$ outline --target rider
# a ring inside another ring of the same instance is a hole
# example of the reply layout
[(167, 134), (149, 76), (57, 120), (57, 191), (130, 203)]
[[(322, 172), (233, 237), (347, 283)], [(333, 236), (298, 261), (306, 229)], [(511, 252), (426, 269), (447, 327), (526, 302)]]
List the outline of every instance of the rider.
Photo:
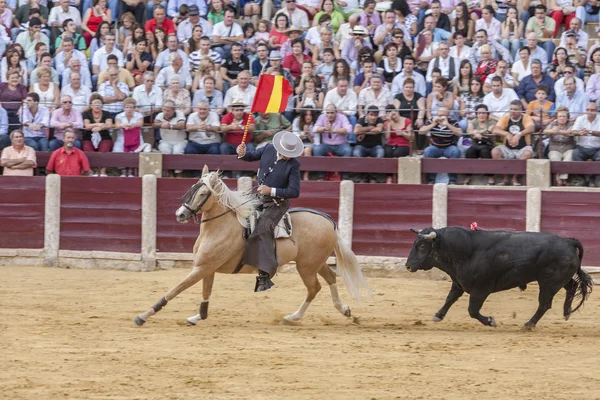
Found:
[(272, 142), (254, 151), (247, 153), (245, 142), (236, 147), (238, 156), (245, 161), (253, 161), (260, 160), (260, 167), (257, 175), (258, 187), (258, 196), (263, 205), (258, 208), (262, 210), (253, 233), (248, 237), (242, 263), (260, 269), (254, 292), (265, 291), (275, 284), (269, 279), (274, 275), (279, 265), (276, 253), (276, 245), (274, 237), (274, 229), (289, 208), (289, 199), (300, 197), (300, 162), (295, 158), (303, 154), (303, 144), (301, 139), (292, 132), (281, 131), (274, 136)]

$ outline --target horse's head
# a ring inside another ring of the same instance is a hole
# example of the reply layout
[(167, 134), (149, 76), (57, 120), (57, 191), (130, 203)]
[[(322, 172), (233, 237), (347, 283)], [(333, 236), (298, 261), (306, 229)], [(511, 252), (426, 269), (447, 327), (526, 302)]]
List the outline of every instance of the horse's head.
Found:
[(218, 173), (214, 172), (209, 175), (209, 168), (205, 165), (202, 172), (202, 177), (193, 185), (191, 187), (182, 198), (183, 202), (182, 206), (176, 211), (176, 218), (178, 222), (185, 223), (191, 218), (196, 219), (196, 214), (200, 212), (205, 212), (211, 208), (214, 203), (211, 188), (215, 187), (219, 180)]

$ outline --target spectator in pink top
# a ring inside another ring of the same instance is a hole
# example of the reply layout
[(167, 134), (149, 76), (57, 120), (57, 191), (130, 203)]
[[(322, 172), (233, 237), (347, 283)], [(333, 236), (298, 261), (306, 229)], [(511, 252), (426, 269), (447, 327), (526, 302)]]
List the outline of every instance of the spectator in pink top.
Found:
[[(60, 107), (52, 112), (50, 124), (54, 129), (54, 137), (50, 140), (49, 145), (50, 151), (55, 151), (64, 145), (64, 134), (67, 129), (70, 129), (76, 131), (83, 128), (83, 122), (82, 115), (78, 110), (73, 108), (73, 102), (71, 97), (66, 95), (61, 98)], [(76, 132), (76, 138), (74, 142), (75, 147), (81, 150), (81, 143)]]

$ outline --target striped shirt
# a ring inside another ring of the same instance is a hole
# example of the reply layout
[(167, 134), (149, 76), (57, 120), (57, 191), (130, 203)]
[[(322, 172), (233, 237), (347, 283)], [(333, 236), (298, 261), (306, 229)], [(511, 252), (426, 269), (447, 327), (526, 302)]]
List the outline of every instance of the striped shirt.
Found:
[[(100, 85), (98, 89), (98, 93), (103, 97), (111, 97), (115, 96), (115, 91), (108, 80)], [(112, 103), (103, 105), (103, 110), (110, 113), (115, 114), (119, 113), (124, 111), (124, 106), (122, 101)], [(129, 96), (130, 92), (128, 86), (123, 82), (118, 82), (117, 86), (119, 90), (127, 96)]]
[(204, 59), (210, 58), (216, 65), (221, 64), (222, 60), (222, 56), (217, 52), (211, 49), (210, 49), (208, 55), (202, 55), (200, 50), (195, 51), (189, 54), (189, 62), (192, 69), (192, 72), (196, 72), (198, 70), (200, 62)]

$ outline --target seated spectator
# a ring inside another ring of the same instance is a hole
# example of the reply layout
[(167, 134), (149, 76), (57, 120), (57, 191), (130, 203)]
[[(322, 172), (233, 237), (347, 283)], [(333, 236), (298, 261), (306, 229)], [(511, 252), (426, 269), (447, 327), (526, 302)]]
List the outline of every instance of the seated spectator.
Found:
[[(352, 149), (348, 142), (348, 137), (352, 130), (352, 126), (345, 114), (339, 111), (335, 104), (330, 104), (325, 107), (325, 112), (319, 116), (314, 126), (314, 131), (321, 135), (321, 144), (315, 146), (313, 150), (314, 156), (326, 156), (330, 153), (337, 156), (348, 157), (352, 157)], [(325, 176), (325, 172), (317, 172), (317, 178), (322, 181)], [(342, 179), (348, 179), (348, 173), (342, 171)]]
[(499, 77), (493, 77), (491, 84), (492, 91), (485, 96), (482, 103), (487, 106), (490, 113), (490, 118), (496, 121), (506, 115), (512, 101), (519, 99), (517, 95), (513, 89), (503, 88), (503, 80)]
[(326, 15), (330, 16), (331, 21), (331, 25), (334, 32), (337, 32), (339, 28), (345, 21), (344, 13), (339, 11), (335, 9), (335, 5), (334, 1), (330, 0), (324, 0), (321, 5), (321, 10), (314, 16), (313, 21), (313, 26), (317, 26), (322, 15)]
[(136, 101), (137, 111), (143, 115), (145, 124), (152, 124), (156, 116), (161, 110), (163, 99), (163, 90), (155, 84), (155, 77), (153, 71), (146, 71), (143, 76), (143, 84), (136, 87), (133, 91), (132, 98)]
[(123, 82), (119, 82), (118, 75), (119, 71), (117, 67), (110, 67), (108, 71), (108, 80), (99, 85), (98, 94), (101, 95), (104, 103), (103, 110), (109, 112), (113, 117), (124, 111), (123, 101), (130, 93), (128, 86)]
[(282, 14), (286, 16), (291, 25), (296, 24), (301, 31), (304, 32), (308, 30), (310, 26), (308, 14), (304, 10), (297, 8), (295, 1), (285, 1), (285, 8), (280, 9), (275, 15), (274, 21), (276, 21), (278, 16)]
[[(450, 81), (454, 80), (455, 76), (457, 76), (459, 72), (459, 64), (457, 59), (449, 55), (449, 44), (445, 41), (441, 41), (438, 45), (437, 49), (440, 55), (433, 58), (429, 63), (426, 78), (426, 82), (432, 84), (432, 72), (434, 68), (439, 68), (443, 77)], [(479, 67), (477, 71), (481, 70)]]
[(460, 106), (460, 112), (459, 114), (461, 118), (458, 123), (459, 127), (464, 131), (466, 131), (468, 127), (469, 121), (475, 119), (476, 115), (476, 108), (483, 103), (484, 96), (481, 81), (475, 77), (471, 79), (469, 92), (462, 95), (459, 100)]
[(255, 60), (251, 64), (251, 73), (252, 77), (251, 80), (252, 84), (256, 85), (258, 81), (260, 74), (264, 72), (270, 66), (269, 59), (269, 48), (265, 43), (261, 43), (257, 45), (257, 56)]
[(169, 100), (173, 101), (177, 106), (178, 109), (187, 117), (192, 110), (191, 96), (188, 90), (180, 87), (180, 79), (177, 75), (173, 75), (171, 78), (168, 89), (164, 90), (163, 95), (163, 105)]
[(5, 148), (11, 145), (10, 136), (9, 138), (8, 131), (9, 129), (8, 116), (7, 112), (2, 106), (0, 102), (0, 152)]
[(213, 49), (220, 54), (222, 58), (228, 57), (231, 53), (232, 43), (239, 43), (243, 41), (243, 32), (241, 26), (234, 22), (235, 16), (235, 11), (231, 8), (228, 7), (225, 11), (223, 21), (216, 23), (213, 27)]
[(283, 68), (291, 74), (294, 79), (300, 77), (302, 70), (302, 63), (306, 60), (312, 60), (309, 56), (304, 53), (305, 49), (304, 41), (298, 38), (291, 41), (292, 53), (286, 56), (283, 61)]
[(246, 150), (247, 152), (255, 150), (252, 140), (252, 133), (254, 132), (255, 128), (254, 120), (250, 114), (245, 112), (245, 108), (249, 106), (241, 99), (235, 99), (230, 105), (230, 112), (223, 116), (221, 123), (221, 132), (224, 132), (223, 141), (220, 146), (220, 154), (227, 155), (236, 154), (237, 147), (241, 144), (245, 127), (248, 123), (248, 133), (245, 138)]
[(385, 110), (387, 105), (393, 104), (394, 99), (390, 90), (384, 85), (384, 81), (381, 75), (375, 74), (370, 76), (370, 86), (362, 89), (358, 96), (358, 116), (363, 118), (366, 114), (365, 110), (366, 106), (376, 106), (379, 110), (379, 116), (381, 117), (385, 116)]
[[(23, 55), (21, 50), (17, 50), (17, 47), (22, 50), (18, 44), (14, 44), (9, 47), (4, 55), (8, 55), (9, 50), (14, 50), (19, 53), (21, 66), (25, 67), (29, 71), (33, 71), (38, 65), (40, 61), (40, 57), (44, 54), (49, 52), (48, 46), (42, 42), (38, 42), (35, 47), (35, 54), (27, 59), (24, 58), (24, 53)], [(4, 68), (5, 64), (4, 58), (2, 64), (2, 68)]]
[(502, 78), (503, 87), (506, 88), (513, 89), (516, 85), (514, 78), (511, 74), (509, 68), (508, 61), (500, 60), (497, 65), (496, 72), (492, 74), (488, 75), (484, 83), (483, 89), (484, 93), (489, 93), (491, 90), (491, 83), (493, 78), (497, 76)]
[(272, 139), (275, 134), (283, 130), (288, 130), (292, 124), (281, 114), (277, 113), (260, 113), (258, 117), (255, 120), (255, 130), (253, 134), (253, 140), (256, 150), (272, 142)]
[[(71, 59), (69, 63), (70, 67), (65, 70), (62, 77), (61, 85), (62, 89), (71, 84), (70, 78), (72, 73), (78, 73), (82, 85), (89, 89), (91, 92), (92, 85), (92, 81), (90, 72), (87, 67), (82, 67), (81, 62), (77, 59)], [(86, 63), (82, 65), (87, 65)]]
[[(210, 38), (206, 36), (202, 36), (200, 39), (199, 49), (191, 52), (189, 55), (189, 63), (191, 67), (191, 72), (195, 72), (198, 71), (201, 62), (206, 59), (210, 60), (216, 64), (221, 65), (222, 61), (221, 55), (215, 51), (211, 49), (211, 45)], [(258, 53), (259, 57), (261, 56), (260, 50)], [(268, 55), (268, 49), (266, 54)]]
[(39, 105), (40, 99), (37, 93), (28, 93), (22, 107), (19, 111), (20, 120), (23, 127), (23, 132), (25, 136), (25, 144), (37, 151), (48, 151), (48, 127), (50, 124), (50, 113), (47, 107)]
[(455, 78), (451, 81), (450, 85), (452, 88), (453, 93), (455, 97), (460, 98), (464, 94), (468, 94), (470, 91), (470, 85), (473, 75), (471, 66), (469, 60), (463, 60), (460, 64), (459, 71)]
[(569, 25), (569, 29), (565, 29), (562, 34), (559, 46), (565, 47), (566, 43), (567, 33), (570, 29), (575, 32), (577, 47), (580, 47), (587, 51), (588, 47), (588, 43), (589, 37), (588, 33), (584, 31), (583, 26), (583, 22), (578, 18), (572, 18)]
[(535, 16), (532, 16), (527, 22), (525, 34), (527, 38), (531, 33), (543, 41), (543, 47), (547, 54), (552, 54), (554, 46), (552, 39), (554, 35), (556, 24), (555, 20), (547, 16), (547, 7), (543, 4), (539, 4), (535, 6)]
[(523, 80), (520, 81), (516, 91), (525, 109), (529, 103), (535, 99), (535, 91), (541, 83), (549, 88), (548, 99), (553, 102), (555, 101), (555, 95), (553, 87), (555, 82), (547, 75), (542, 73), (542, 63), (538, 60), (533, 60), (531, 63), (531, 75), (526, 76)]
[(224, 59), (220, 68), (220, 73), (224, 86), (225, 93), (230, 88), (238, 84), (238, 75), (243, 71), (247, 71), (250, 67), (250, 63), (247, 57), (243, 53), (243, 46), (239, 43), (233, 43), (231, 46), (231, 55)]
[(40, 82), (39, 73), (40, 68), (46, 68), (50, 70), (51, 76), (51, 80), (54, 84), (58, 86), (60, 82), (59, 81), (59, 75), (55, 69), (51, 66), (53, 58), (49, 53), (45, 53), (41, 55), (39, 64), (30, 74), (29, 82), (30, 86)]
[(215, 88), (223, 93), (223, 84), (222, 79), (220, 74), (220, 70), (216, 70), (221, 67), (215, 67), (215, 63), (209, 59), (205, 59), (200, 62), (199, 69), (195, 72), (194, 77), (192, 84), (192, 94), (198, 90), (202, 90), (204, 86), (204, 79), (209, 76), (213, 77), (215, 82)]
[[(250, 112), (250, 104), (252, 104), (254, 97), (256, 93), (256, 87), (250, 84), (250, 77), (248, 71), (243, 71), (238, 74), (238, 84), (232, 87), (226, 92), (224, 101), (223, 106), (227, 108), (231, 105), (234, 98), (239, 100), (248, 105), (244, 112)], [(234, 153), (230, 153), (235, 155), (235, 150)]]
[(554, 53), (554, 58), (553, 62), (548, 65), (546, 72), (552, 79), (557, 80), (564, 76), (564, 71), (565, 67), (572, 65), (571, 64), (568, 58), (568, 53), (565, 47), (557, 47)]
[[(384, 158), (384, 149), (382, 143), (384, 120), (379, 116), (380, 112), (378, 107), (375, 105), (371, 105), (366, 108), (365, 115), (358, 119), (356, 126), (354, 128), (354, 133), (357, 138), (357, 143), (353, 150), (353, 157), (365, 157)], [(375, 177), (371, 177), (370, 181), (375, 181)]]
[(352, 37), (348, 39), (341, 44), (341, 57), (349, 63), (355, 62), (358, 58), (358, 54), (359, 50), (366, 47), (372, 49), (372, 44), (368, 37), (369, 35), (368, 30), (364, 27), (358, 26), (358, 25), (353, 28), (352, 33)]
[(87, 60), (85, 54), (79, 50), (75, 49), (73, 39), (70, 37), (66, 37), (62, 42), (62, 50), (55, 53), (54, 64), (56, 68), (56, 72), (60, 75), (63, 73), (68, 66), (71, 59), (76, 57), (82, 65), (87, 65)]
[[(475, 159), (479, 158), (486, 159), (491, 159), (492, 157), (491, 153), (495, 145), (495, 137), (493, 130), (496, 121), (489, 118), (488, 107), (484, 104), (480, 104), (475, 108), (476, 117), (470, 120), (466, 131), (471, 137), (471, 145), (466, 151), (465, 156), (466, 158)], [(471, 176), (469, 173), (465, 178), (463, 182), (464, 186), (470, 184)], [(493, 175), (488, 175), (488, 185), (494, 185), (495, 181)]]
[(51, 70), (47, 67), (41, 67), (36, 70), (40, 82), (31, 85), (30, 91), (37, 93), (40, 99), (40, 105), (47, 107), (50, 113), (58, 107), (60, 98), (60, 90), (57, 84), (51, 81)]
[(333, 49), (324, 49), (322, 53), (322, 60), (315, 69), (315, 75), (322, 77), (321, 82), (322, 80), (322, 86), (325, 87), (325, 84), (330, 81), (331, 77), (333, 73), (335, 64), (334, 65), (335, 58)]
[(591, 76), (587, 83), (585, 93), (587, 98), (591, 101), (597, 101), (600, 97), (600, 73), (596, 73)]
[(146, 33), (143, 26), (137, 25), (133, 25), (133, 33), (129, 36), (125, 37), (123, 42), (122, 49), (123, 53), (126, 57), (134, 51), (136, 42), (140, 39), (146, 39), (146, 47), (144, 51), (148, 52), (154, 61), (152, 49), (148, 40), (146, 37)]
[(274, 49), (279, 50), (284, 43), (288, 41), (287, 33), (290, 26), (288, 17), (284, 14), (279, 14), (275, 17), (273, 26), (269, 34), (270, 38), (268, 44), (270, 48)]
[(209, 103), (205, 101), (200, 101), (197, 106), (197, 112), (192, 113), (188, 118), (186, 128), (189, 133), (188, 143), (185, 148), (184, 154), (220, 154), (221, 134), (221, 123), (217, 114), (213, 111), (209, 111)]
[(366, 58), (362, 63), (362, 71), (355, 76), (353, 84), (354, 85), (353, 89), (358, 96), (361, 91), (366, 88), (370, 85), (370, 77), (375, 73), (375, 61), (371, 58)]
[(544, 85), (539, 85), (536, 91), (536, 100), (529, 103), (526, 113), (534, 121), (536, 129), (537, 130), (547, 126), (552, 120), (551, 111), (554, 107), (553, 103), (547, 100), (548, 88)]
[[(412, 123), (412, 127), (418, 129), (422, 127), (424, 122), (424, 118), (426, 114), (425, 105), (425, 100), (421, 95), (421, 94), (415, 91), (415, 83), (411, 78), (407, 78), (403, 83), (402, 92), (395, 96), (394, 104), (394, 108), (398, 110), (400, 116), (411, 121)], [(426, 137), (422, 135), (416, 135), (417, 155), (422, 155), (426, 140)]]
[[(504, 144), (496, 147), (492, 151), (492, 159), (515, 159), (525, 160), (533, 158), (533, 150), (531, 144), (531, 135), (535, 129), (534, 121), (528, 115), (524, 115), (522, 104), (517, 100), (510, 102), (510, 112), (499, 120), (493, 129), (494, 134), (504, 137)], [(515, 174), (512, 180), (512, 186), (520, 186), (519, 175)], [(498, 185), (503, 186), (509, 184), (508, 175), (505, 175), (503, 180)]]
[(24, 51), (25, 58), (29, 58), (35, 54), (35, 45), (40, 42), (43, 42), (49, 49), (50, 45), (50, 41), (47, 35), (41, 31), (41, 23), (40, 19), (34, 17), (29, 21), (29, 25), (27, 30), (21, 33), (16, 37), (15, 42), (20, 44)]
[[(597, 135), (600, 130), (600, 117), (598, 114), (598, 108), (596, 103), (589, 102), (586, 107), (586, 115), (582, 115), (576, 118), (571, 134), (579, 135), (577, 142), (572, 154), (573, 161), (588, 161), (586, 160), (600, 161), (600, 137)], [(599, 187), (600, 183), (597, 176), (591, 175), (587, 183), (585, 177), (581, 176), (577, 185), (582, 186), (589, 185), (589, 187)]]
[(480, 46), (481, 61), (479, 63), (476, 70), (474, 71), (473, 76), (480, 79), (481, 82), (485, 82), (488, 75), (495, 73), (497, 65), (497, 60), (492, 58), (491, 50), (491, 46), (487, 45)]
[[(560, 107), (555, 110), (556, 119), (552, 121), (543, 132), (550, 137), (548, 158), (552, 161), (572, 161), (572, 154), (575, 147), (575, 138), (571, 133), (573, 123), (570, 119), (569, 110), (564, 107)], [(567, 186), (568, 174), (556, 174), (556, 186)], [(581, 116), (587, 118), (586, 114)]]
[(317, 83), (317, 77), (313, 75), (304, 76), (304, 74), (301, 79), (300, 84), (296, 89), (300, 89), (298, 94), (296, 97), (296, 107), (298, 112), (304, 108), (309, 107), (320, 109), (322, 108), (324, 100), (324, 95)]
[(328, 82), (327, 87), (329, 90), (333, 89), (337, 87), (337, 82), (342, 79), (346, 80), (349, 82), (354, 82), (355, 77), (353, 73), (352, 73), (348, 64), (345, 59), (335, 60), (334, 68), (331, 76)]
[(454, 96), (452, 93), (447, 91), (449, 83), (446, 78), (441, 77), (434, 81), (433, 87), (433, 91), (427, 97), (426, 105), (427, 111), (427, 117), (430, 121), (436, 116), (439, 108), (444, 107), (448, 110), (454, 109)]
[(110, 22), (104, 21), (100, 23), (97, 31), (88, 47), (89, 59), (93, 61), (96, 51), (104, 46), (103, 38), (107, 34), (111, 32)]
[(16, 49), (12, 49), (7, 51), (5, 56), (2, 60), (2, 64), (0, 82), (7, 82), (7, 77), (6, 75), (9, 70), (17, 70), (20, 76), (19, 83), (26, 86), (28, 85), (28, 70), (23, 59), (22, 61), (19, 53)]
[(47, 1), (33, 0), (25, 1), (21, 0), (17, 1), (10, 0), (8, 3), (14, 13), (13, 22), (15, 27), (11, 29), (11, 38), (14, 39), (20, 33), (27, 30), (33, 18), (36, 18), (40, 20), (42, 31), (48, 36), (50, 35), (48, 28), (44, 25), (49, 16), (49, 9), (41, 3), (47, 3)]
[(164, 89), (173, 81), (173, 77), (177, 77), (179, 79), (178, 83), (181, 88), (190, 91), (192, 84), (191, 74), (183, 66), (183, 61), (180, 55), (176, 53), (172, 53), (169, 58), (171, 62), (171, 66), (162, 69), (156, 79), (156, 84)]
[(224, 110), (223, 105), (223, 95), (220, 91), (215, 89), (215, 80), (212, 76), (207, 76), (204, 80), (204, 89), (198, 90), (194, 95), (192, 102), (192, 107), (198, 106), (200, 102), (207, 102), (211, 111), (216, 113), (219, 117), (222, 115)]
[(72, 39), (75, 49), (85, 52), (87, 48), (85, 39), (82, 34), (78, 33), (77, 30), (81, 25), (80, 23), (76, 23), (71, 19), (66, 19), (62, 24), (63, 32), (59, 35), (56, 36), (55, 42), (55, 46), (56, 52), (62, 51), (62, 47), (63, 39), (69, 37)]
[(3, 168), (3, 176), (34, 176), (34, 168), (37, 167), (35, 150), (31, 147), (25, 144), (25, 138), (23, 132), (15, 130), (11, 132), (10, 137), (11, 145), (3, 149), (0, 156), (0, 164)]
[[(321, 140), (321, 135), (314, 130), (314, 126), (317, 118), (317, 111), (312, 107), (306, 107), (298, 113), (298, 117), (295, 118), (292, 124), (292, 131), (302, 140), (304, 147), (303, 156), (313, 156), (313, 147), (320, 144)], [(303, 175), (303, 180), (309, 180), (309, 171), (305, 171)]]
[(455, 31), (452, 36), (454, 45), (450, 47), (450, 51), (449, 54), (453, 57), (457, 58), (461, 62), (464, 60), (469, 60), (471, 53), (471, 47), (465, 45), (465, 37), (464, 32)]
[(112, 9), (107, 8), (107, 0), (93, 0), (93, 7), (86, 9), (82, 19), (82, 24), (81, 26), (86, 43), (89, 46), (103, 22), (111, 23), (113, 19)]
[(576, 9), (574, 6), (574, 0), (566, 0), (558, 2), (554, 0), (550, 2), (549, 10), (550, 12), (550, 17), (555, 21), (555, 25), (553, 37), (557, 35), (560, 26), (564, 21), (565, 28), (569, 27), (572, 19), (575, 18), (575, 13)]
[(511, 69), (513, 78), (514, 78), (516, 84), (518, 85), (519, 82), (527, 76), (531, 75), (531, 64), (530, 51), (529, 47), (523, 46), (519, 51), (519, 60), (514, 63)]
[(94, 54), (92, 61), (92, 69), (93, 81), (95, 76), (99, 75), (100, 73), (109, 69), (108, 57), (111, 55), (117, 56), (117, 63), (120, 68), (124, 65), (123, 59), (123, 55), (120, 50), (115, 47), (115, 37), (114, 33), (110, 32), (103, 37), (104, 46), (98, 49)]
[[(177, 27), (177, 35), (179, 42), (184, 43), (189, 39), (193, 37), (193, 32), (198, 25), (202, 30), (201, 38), (203, 36), (208, 37), (212, 36), (212, 25), (208, 21), (201, 17), (200, 11), (198, 5), (190, 3), (188, 14), (189, 17), (185, 20), (180, 22)], [(197, 3), (205, 4), (204, 0)]]
[[(566, 78), (570, 77), (574, 79), (577, 91), (583, 94), (585, 90), (585, 86), (583, 80), (577, 77), (577, 72), (576, 68), (572, 65), (567, 65), (564, 70), (564, 76), (558, 79), (554, 85), (554, 90), (556, 98), (557, 99), (564, 94), (566, 90), (565, 86), (565, 82)], [(584, 105), (583, 109), (586, 107)]]
[[(90, 97), (90, 108), (82, 113), (84, 128), (81, 139), (83, 152), (111, 152), (113, 147), (113, 141), (109, 129), (113, 128), (114, 117), (109, 113), (103, 110), (103, 99), (99, 94), (95, 93)], [(106, 176), (106, 167), (99, 170), (94, 171), (94, 176)]]
[(19, 82), (21, 76), (19, 70), (13, 69), (7, 72), (7, 83), (0, 83), (0, 97), (3, 108), (7, 111), (8, 117), (8, 122), (14, 129), (20, 124), (19, 119), (20, 117), (18, 111), (27, 95), (27, 88)]
[[(449, 109), (445, 106), (441, 106), (438, 110), (436, 116), (426, 122), (419, 130), (419, 135), (430, 135), (431, 143), (424, 151), (424, 158), (436, 158), (445, 157), (451, 159), (456, 158), (460, 158), (461, 152), (456, 145), (456, 138), (462, 135), (462, 131), (455, 120), (450, 117)], [(450, 185), (456, 184), (456, 173), (448, 173)], [(428, 184), (434, 184), (436, 179), (436, 174), (428, 174)]]
[[(146, 152), (150, 150), (150, 145), (145, 144), (142, 136), (141, 129), (143, 125), (143, 115), (135, 110), (136, 106), (136, 102), (133, 98), (128, 98), (123, 101), (124, 107), (124, 111), (115, 116), (115, 127), (118, 131), (112, 152), (123, 152), (128, 153), (145, 151)], [(123, 168), (121, 171), (121, 177), (135, 177), (135, 168)]]
[(574, 76), (569, 76), (564, 79), (564, 85), (565, 93), (558, 96), (555, 104), (556, 108), (562, 107), (566, 107), (569, 111), (572, 120), (585, 113), (586, 106), (589, 101), (583, 91), (577, 90)]
[[(411, 144), (414, 137), (413, 128), (413, 124), (411, 120), (402, 116), (394, 106), (385, 107), (389, 112), (384, 126), (385, 136), (387, 142), (384, 147), (384, 153), (386, 158), (397, 158), (410, 156)], [(387, 183), (391, 183), (391, 176)]]
[[(397, 46), (393, 43), (388, 43), (384, 48), (384, 57), (379, 63), (377, 68), (377, 72), (383, 76), (385, 84), (388, 89), (391, 88), (392, 83), (395, 76), (402, 71), (402, 59), (398, 55)], [(364, 61), (363, 63), (363, 69), (364, 67)]]
[(66, 131), (71, 129), (75, 134), (75, 138), (73, 144), (76, 148), (81, 149), (81, 143), (77, 138), (77, 134), (78, 130), (83, 128), (83, 121), (81, 113), (76, 109), (73, 108), (72, 98), (69, 96), (62, 96), (61, 101), (61, 106), (52, 112), (50, 123), (50, 126), (54, 128), (53, 138), (49, 141), (49, 147), (50, 151), (55, 151), (64, 145), (64, 141), (63, 139)]
[[(357, 94), (353, 91), (348, 89), (349, 81), (345, 79), (341, 78), (337, 81), (337, 85), (335, 89), (331, 90), (326, 94), (323, 106), (327, 108), (330, 104), (334, 105), (337, 111), (345, 114), (352, 126), (355, 125), (357, 120), (356, 114), (358, 99)], [(348, 138), (353, 143), (354, 141), (354, 136), (352, 135)], [(352, 129), (348, 132), (351, 133)]]
[(71, 129), (67, 129), (64, 133), (64, 143), (62, 147), (54, 151), (51, 156), (46, 167), (46, 173), (55, 173), (61, 176), (74, 176), (89, 175), (91, 170), (88, 158), (87, 157), (84, 152), (74, 146), (76, 138), (75, 132)]
[(338, 43), (333, 39), (333, 33), (330, 27), (324, 26), (319, 28), (319, 38), (318, 42), (310, 47), (311, 51), (313, 55), (312, 59), (315, 65), (320, 65), (323, 61), (323, 55), (325, 50), (327, 49), (333, 52), (335, 58), (340, 58), (341, 56)]
[(81, 78), (81, 74), (75, 71), (70, 73), (70, 79), (69, 77), (70, 84), (64, 87), (61, 93), (62, 93), (63, 97), (68, 96), (72, 99), (73, 109), (82, 112), (89, 108), (89, 101), (91, 97), (92, 93), (89, 86), (82, 85)]
[(512, 6), (510, 6), (507, 11), (507, 19), (501, 23), (501, 27), (502, 31), (501, 36), (501, 43), (511, 54), (514, 60), (516, 57), (517, 52), (521, 46), (521, 40), (524, 30), (524, 23), (518, 17), (518, 12), (516, 8)]
[(145, 30), (155, 32), (156, 27), (160, 27), (164, 30), (167, 35), (171, 35), (176, 33), (175, 26), (171, 19), (166, 18), (166, 9), (161, 5), (155, 7), (153, 13), (154, 17), (146, 22), (145, 26)]
[(408, 56), (404, 58), (403, 64), (403, 68), (402, 72), (395, 76), (392, 82), (392, 87), (391, 89), (392, 93), (398, 93), (402, 92), (405, 80), (410, 78), (413, 82), (414, 86), (414, 90), (418, 93), (423, 97), (426, 97), (426, 82), (424, 76), (414, 70), (415, 64), (415, 60), (412, 56)]
[(187, 144), (185, 128), (185, 123), (186, 119), (184, 113), (175, 109), (176, 103), (170, 100), (166, 100), (163, 105), (162, 112), (158, 114), (155, 120), (154, 125), (155, 128), (160, 128), (161, 141), (159, 142), (158, 149), (162, 154), (183, 154)]
[(179, 47), (177, 39), (175, 35), (169, 35), (166, 42), (167, 46), (166, 50), (161, 51), (155, 59), (154, 71), (157, 76), (162, 69), (170, 66), (172, 61), (171, 54), (176, 53), (180, 56), (183, 64), (183, 68), (187, 70), (187, 71), (191, 71), (188, 55), (182, 50)]
[(126, 69), (133, 75), (135, 81), (135, 85), (141, 85), (143, 73), (149, 70), (153, 60), (151, 53), (147, 51), (147, 40), (144, 38), (139, 38), (135, 41), (133, 51), (127, 55)]
[(543, 43), (543, 47), (538, 46), (539, 40), (538, 36), (533, 33), (526, 34), (526, 45), (530, 50), (530, 58), (533, 60), (537, 60), (541, 61), (542, 65), (542, 71), (545, 71), (549, 62), (551, 61), (551, 57), (554, 52), (555, 45), (552, 40), (547, 41)]
[(508, 62), (512, 62), (512, 57), (509, 51), (499, 43), (495, 41), (488, 40), (487, 32), (484, 30), (478, 30), (475, 35), (475, 41), (473, 44), (469, 58), (474, 71), (478, 66), (482, 59), (480, 52), (480, 47), (486, 44), (491, 45), (492, 58), (496, 60), (504, 60)]
[(579, 69), (583, 69), (585, 67), (586, 57), (586, 50), (578, 45), (576, 34), (573, 30), (569, 30), (565, 32), (566, 36), (566, 43), (564, 47), (567, 50), (568, 58), (571, 64), (576, 65)]

